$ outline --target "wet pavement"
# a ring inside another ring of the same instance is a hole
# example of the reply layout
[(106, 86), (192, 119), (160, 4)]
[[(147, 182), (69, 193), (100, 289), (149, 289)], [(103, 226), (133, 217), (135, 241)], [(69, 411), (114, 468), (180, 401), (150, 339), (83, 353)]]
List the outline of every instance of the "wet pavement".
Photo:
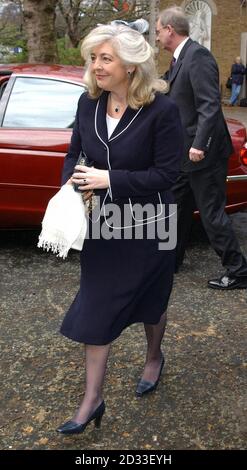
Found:
[[(227, 292), (215, 291), (207, 288), (207, 280), (222, 272), (220, 262), (197, 226), (193, 232), (193, 241), (188, 250), (184, 266), (176, 278), (169, 308), (168, 326), (163, 346), (166, 358), (165, 368), (156, 392), (140, 399), (135, 397), (134, 390), (143, 367), (145, 351), (144, 333), (141, 324), (129, 327), (112, 346), (105, 388), (106, 413), (103, 418), (101, 429), (97, 431), (91, 424), (82, 435), (66, 437), (57, 434), (55, 430), (57, 426), (72, 416), (82, 397), (84, 386), (84, 357), (83, 346), (72, 342), (61, 336), (58, 331), (65, 311), (70, 304), (77, 290), (79, 281), (79, 254), (73, 251), (65, 261), (58, 260), (54, 255), (45, 253), (35, 247), (38, 233), (28, 232), (0, 233), (0, 256), (1, 276), (0, 287), (1, 309), (0, 347), (1, 365), (0, 396), (1, 400), (0, 449), (115, 450), (143, 449), (148, 450), (175, 449), (246, 449), (247, 436), (246, 413), (247, 409), (246, 342), (247, 289)], [(233, 215), (232, 219), (243, 250), (247, 253), (247, 211)]]

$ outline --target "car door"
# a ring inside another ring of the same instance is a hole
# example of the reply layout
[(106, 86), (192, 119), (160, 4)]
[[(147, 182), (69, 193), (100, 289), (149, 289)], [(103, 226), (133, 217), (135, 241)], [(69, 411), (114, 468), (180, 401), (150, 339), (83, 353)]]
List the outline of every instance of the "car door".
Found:
[(241, 155), (245, 148), (246, 140), (246, 130), (244, 125), (240, 122), (235, 119), (229, 119), (228, 117), (227, 122), (233, 145), (234, 149), (233, 153), (229, 160), (228, 167), (227, 190), (227, 204), (228, 208), (232, 211), (246, 207), (247, 201), (247, 168), (241, 160)]
[(0, 227), (8, 228), (37, 226), (41, 221), (48, 201), (57, 190), (60, 185), (61, 173), (64, 156), (68, 150), (79, 97), (85, 90), (82, 84), (73, 83), (64, 79), (42, 76), (12, 75), (0, 101), (0, 117), (1, 121), (0, 134)]

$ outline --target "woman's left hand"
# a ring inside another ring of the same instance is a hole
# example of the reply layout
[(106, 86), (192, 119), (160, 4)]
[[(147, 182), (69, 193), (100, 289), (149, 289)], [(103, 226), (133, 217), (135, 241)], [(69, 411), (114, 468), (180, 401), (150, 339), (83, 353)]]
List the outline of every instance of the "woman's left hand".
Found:
[(89, 167), (81, 165), (76, 165), (74, 174), (72, 176), (72, 182), (78, 184), (80, 190), (105, 189), (109, 187), (109, 174), (108, 170), (103, 170), (97, 169), (93, 167)]

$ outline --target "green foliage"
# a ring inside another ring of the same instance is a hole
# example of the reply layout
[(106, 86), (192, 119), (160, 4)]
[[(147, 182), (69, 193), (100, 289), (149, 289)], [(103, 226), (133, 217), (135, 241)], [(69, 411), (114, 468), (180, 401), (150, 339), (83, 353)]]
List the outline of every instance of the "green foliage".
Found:
[[(77, 48), (70, 48), (66, 47), (66, 43), (65, 38), (61, 38), (57, 40), (58, 58), (58, 63), (68, 65), (82, 65), (83, 62), (80, 53), (80, 46)], [(8, 54), (0, 61), (7, 63), (24, 63), (28, 62), (28, 55), (26, 45), (26, 41), (22, 39), (16, 39), (7, 43), (9, 47), (22, 47), (22, 52), (18, 54)]]
[(27, 63), (28, 61), (28, 55), (27, 50), (24, 50), (20, 53), (16, 54), (12, 54), (6, 57), (6, 63)]
[[(27, 61), (27, 57), (26, 42), (23, 38), (23, 34), (17, 26), (9, 24), (0, 24), (0, 44), (1, 58), (1, 62), (8, 63), (14, 63), (18, 62), (19, 63)], [(9, 53), (8, 50), (9, 48), (13, 48), (18, 47), (22, 48), (22, 53), (16, 54)]]
[(15, 42), (17, 39), (18, 35), (18, 31), (16, 27), (12, 25), (1, 25), (0, 30), (0, 44), (4, 46), (8, 46), (10, 47), (15, 46)]
[(66, 47), (66, 43), (65, 38), (61, 38), (57, 40), (57, 45), (58, 53), (59, 63), (67, 65), (82, 65), (82, 61), (80, 51), (80, 45), (76, 48), (70, 48)]

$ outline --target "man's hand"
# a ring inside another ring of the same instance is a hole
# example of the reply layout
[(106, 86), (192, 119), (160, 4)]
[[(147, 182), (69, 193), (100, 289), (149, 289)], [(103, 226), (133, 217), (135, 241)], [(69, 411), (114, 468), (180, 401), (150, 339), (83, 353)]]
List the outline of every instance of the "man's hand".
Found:
[(205, 156), (204, 151), (193, 148), (190, 148), (189, 153), (189, 159), (194, 162), (198, 162), (202, 160)]

